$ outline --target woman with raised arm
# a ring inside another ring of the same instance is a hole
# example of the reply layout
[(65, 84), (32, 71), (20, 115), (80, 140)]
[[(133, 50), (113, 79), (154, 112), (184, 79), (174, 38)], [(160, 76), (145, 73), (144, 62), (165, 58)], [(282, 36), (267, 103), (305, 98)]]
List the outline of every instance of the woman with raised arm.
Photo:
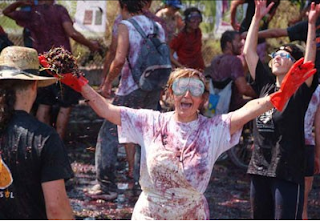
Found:
[[(282, 104), (282, 108), (273, 109), (264, 113), (255, 119), (254, 128), (254, 147), (252, 157), (249, 165), (248, 172), (251, 176), (251, 202), (253, 219), (302, 219), (304, 172), (304, 117), (311, 97), (317, 86), (318, 81), (316, 77), (310, 77), (302, 84), (288, 101)], [(244, 52), (250, 73), (255, 82), (257, 93), (261, 97), (267, 96), (281, 89), (288, 75), (288, 70), (294, 66), (296, 61), (303, 57), (303, 52), (299, 46), (292, 44), (286, 44), (277, 49), (272, 55), (272, 59), (269, 64), (273, 75), (270, 75), (268, 71), (264, 66), (260, 60), (256, 51), (258, 39), (259, 22), (268, 12), (274, 3), (267, 5), (265, 0), (255, 0), (256, 10), (250, 26), (244, 48)], [(315, 38), (315, 22), (319, 13), (319, 5), (312, 4), (309, 16), (308, 35), (304, 60), (306, 62), (314, 62), (316, 45)], [(290, 88), (295, 82), (286, 82)]]
[[(269, 96), (250, 101), (242, 108), (233, 112), (211, 118), (207, 118), (199, 114), (199, 110), (206, 100), (207, 94), (204, 75), (195, 69), (176, 69), (171, 75), (168, 81), (168, 87), (169, 93), (174, 102), (175, 110), (171, 112), (161, 113), (157, 111), (142, 109), (134, 109), (110, 104), (92, 88), (88, 85), (88, 81), (83, 77), (77, 77), (71, 74), (62, 74), (61, 81), (80, 92), (97, 114), (118, 126), (119, 142), (124, 143), (131, 142), (141, 145), (140, 183), (142, 191), (134, 208), (132, 219), (209, 219), (209, 209), (204, 194), (209, 182), (214, 163), (221, 153), (238, 143), (242, 127), (247, 122), (269, 110), (275, 106), (281, 110), (282, 104), (286, 102), (303, 81), (316, 71), (311, 62), (302, 65), (303, 59), (294, 65), (287, 75), (287, 83), (294, 81), (294, 84), (287, 87), (285, 82), (279, 91)], [(41, 61), (42, 65), (47, 61)]]

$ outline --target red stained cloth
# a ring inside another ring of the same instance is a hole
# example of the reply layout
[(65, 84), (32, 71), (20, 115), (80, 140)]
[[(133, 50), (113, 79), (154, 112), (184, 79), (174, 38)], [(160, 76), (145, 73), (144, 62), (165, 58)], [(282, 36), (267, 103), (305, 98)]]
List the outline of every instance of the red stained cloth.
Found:
[(178, 57), (178, 61), (183, 65), (190, 68), (199, 69), (203, 70), (205, 66), (204, 63), (201, 50), (202, 46), (202, 34), (200, 28), (196, 29), (194, 33), (189, 33), (184, 29), (176, 36), (174, 37), (170, 43), (170, 48), (177, 52)]

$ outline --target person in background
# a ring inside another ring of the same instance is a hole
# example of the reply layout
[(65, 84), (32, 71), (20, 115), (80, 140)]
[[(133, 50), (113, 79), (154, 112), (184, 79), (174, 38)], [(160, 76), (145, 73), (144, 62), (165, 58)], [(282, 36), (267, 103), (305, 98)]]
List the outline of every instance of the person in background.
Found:
[[(307, 14), (310, 4), (311, 6), (311, 2), (313, 2), (319, 3), (319, 1), (317, 0), (318, 1), (311, 0), (306, 0), (305, 2), (304, 1), (303, 1), (300, 2), (301, 6), (300, 7), (300, 11), (298, 16), (288, 21), (288, 26), (291, 26), (303, 20), (306, 20), (308, 16)], [(304, 4), (302, 7), (303, 2), (304, 2), (304, 3)]]
[[(33, 39), (32, 39), (30, 30), (27, 28), (23, 28), (23, 38), (24, 46), (27, 47), (33, 48), (32, 45)], [(21, 10), (28, 11), (32, 10), (30, 5), (26, 5), (26, 6), (21, 7)], [(33, 1), (36, 6), (38, 4), (38, 0), (35, 0)]]
[[(33, 39), (32, 46), (34, 48), (41, 54), (48, 51), (52, 48), (61, 46), (72, 53), (70, 39), (70, 38), (79, 43), (86, 46), (92, 51), (98, 51), (100, 47), (98, 43), (99, 42), (87, 40), (81, 33), (74, 29), (72, 20), (66, 8), (65, 9), (62, 5), (54, 4), (54, 0), (38, 0), (38, 4), (36, 6), (33, 1), (17, 1), (11, 4), (3, 10), (3, 14), (16, 21), (18, 25), (30, 30), (32, 39)], [(65, 135), (70, 113), (73, 105), (77, 104), (81, 95), (75, 92), (65, 85), (53, 84), (48, 87), (40, 88), (36, 102), (38, 105), (36, 115), (37, 119), (48, 124), (51, 124), (51, 112), (53, 107), (58, 106), (59, 110), (54, 125), (59, 135), (63, 139)], [(27, 6), (31, 6), (31, 10), (27, 11), (19, 10), (16, 9)]]
[[(185, 25), (183, 29), (179, 32), (177, 36), (174, 37), (170, 43), (171, 56), (170, 56), (172, 64), (178, 67), (187, 67), (196, 69), (200, 70), (204, 70), (205, 66), (202, 54), (202, 34), (201, 30), (199, 26), (202, 21), (202, 15), (199, 9), (195, 7), (190, 7), (192, 8), (187, 8), (184, 12), (184, 19)], [(176, 59), (174, 55), (176, 53), (178, 58)]]
[[(206, 80), (202, 73), (194, 69), (187, 68), (177, 69), (171, 73), (168, 83), (168, 89), (175, 106), (175, 110), (170, 112), (162, 113), (158, 111), (143, 109), (135, 109), (111, 104), (88, 85), (88, 81), (83, 77), (76, 77), (71, 74), (65, 74), (60, 80), (80, 92), (97, 114), (118, 127), (119, 143), (126, 143), (131, 142), (141, 145), (141, 156), (140, 183), (142, 191), (135, 205), (132, 216), (132, 220), (145, 220), (149, 219), (166, 220), (209, 219), (209, 208), (204, 193), (208, 185), (213, 166), (219, 155), (238, 143), (243, 125), (275, 107), (280, 110), (304, 81), (316, 72), (312, 62), (303, 63), (303, 59), (300, 59), (287, 74), (287, 78), (281, 86), (281, 90), (264, 97), (250, 101), (240, 109), (230, 113), (208, 118), (198, 113), (207, 97)], [(110, 159), (104, 157), (103, 161), (108, 164)]]
[[(147, 35), (154, 33), (154, 22), (143, 14), (143, 9), (145, 5), (145, 0), (139, 0), (135, 1), (129, 0), (119, 0), (119, 4), (122, 17), (122, 20), (118, 26), (118, 32), (116, 53), (101, 89), (105, 95), (110, 95), (113, 81), (121, 73), (120, 83), (113, 100), (112, 104), (116, 106), (125, 106), (137, 109), (143, 108), (150, 109), (156, 109), (160, 98), (160, 90), (150, 92), (141, 90), (133, 78), (129, 64), (133, 67), (138, 60), (140, 50), (143, 43), (143, 38), (131, 23), (126, 20), (134, 19)], [(99, 131), (96, 147), (95, 160), (97, 171), (97, 184), (87, 191), (91, 198), (99, 198), (107, 200), (117, 199), (116, 170), (117, 154), (119, 146), (118, 135), (116, 125), (109, 121), (105, 121)], [(128, 159), (129, 169), (127, 176), (132, 179), (133, 175), (134, 154), (136, 146), (135, 144), (128, 142), (125, 146), (127, 157), (132, 157)], [(155, 22), (158, 28), (159, 32), (158, 38), (165, 43), (165, 34), (163, 29), (159, 23)]]
[(51, 127), (39, 121), (30, 114), (30, 112), (37, 95), (37, 88), (46, 86), (55, 83), (56, 79), (52, 77), (41, 77), (39, 73), (39, 65), (38, 54), (36, 50), (30, 48), (17, 46), (8, 46), (0, 53), (0, 170), (0, 220), (31, 220), (60, 219), (67, 220), (74, 219), (73, 212), (65, 188), (65, 180), (73, 177), (73, 172), (63, 143), (56, 131)]
[[(105, 59), (104, 65), (102, 73), (102, 78), (100, 86), (100, 91), (101, 95), (107, 98), (109, 98), (110, 93), (109, 95), (106, 91), (101, 91), (101, 89), (104, 85), (106, 76), (109, 70), (111, 64), (115, 56), (117, 47), (118, 26), (120, 23), (122, 19), (122, 15), (120, 13), (115, 19), (112, 29), (112, 31), (111, 42), (109, 46), (109, 50)], [(152, 4), (152, 0), (145, 0), (144, 2), (145, 6), (143, 8), (143, 14), (147, 17), (161, 24), (162, 28), (166, 31), (166, 25), (164, 20), (154, 15), (150, 10), (151, 4)]]
[(0, 24), (0, 53), (5, 47), (10, 46), (14, 45), (13, 44), (13, 43), (8, 37), (8, 35), (4, 30)]
[[(251, 176), (251, 194), (252, 219), (302, 219), (304, 175), (305, 149), (304, 124), (304, 118), (312, 95), (318, 84), (318, 76), (307, 78), (290, 99), (288, 103), (284, 103), (281, 109), (272, 109), (258, 117), (254, 123), (254, 146), (250, 163), (249, 162), (248, 172)], [(273, 76), (269, 74), (269, 70), (264, 66), (257, 53), (258, 34), (260, 21), (271, 9), (274, 3), (270, 3), (267, 7), (265, 0), (255, 0), (255, 12), (249, 29), (244, 48), (244, 53), (250, 73), (256, 85), (256, 90), (260, 97), (264, 97), (280, 89), (287, 78), (287, 72), (295, 66), (295, 62), (303, 56), (303, 52), (300, 47), (294, 44), (286, 44), (278, 48), (272, 55), (272, 59), (269, 64), (270, 64)], [(316, 51), (316, 23), (320, 10), (320, 5), (312, 4), (308, 19), (308, 30), (306, 48), (304, 62), (314, 62)]]
[[(307, 20), (305, 21), (301, 21), (290, 27), (286, 28), (274, 28), (261, 31), (258, 32), (258, 37), (261, 38), (270, 38), (285, 37), (289, 37), (290, 42), (291, 41), (302, 41), (306, 42), (307, 40), (308, 26), (308, 22)], [(318, 43), (314, 46), (316, 47), (316, 52), (315, 65), (317, 69), (318, 73), (318, 78), (320, 75), (319, 76), (320, 64), (320, 44)], [(320, 19), (318, 16), (316, 23), (316, 42), (320, 41)], [(310, 2), (310, 3), (307, 7), (307, 14), (310, 9), (311, 3), (319, 4), (320, 2), (319, 0), (314, 0)], [(246, 38), (246, 35), (242, 36)]]
[[(303, 221), (308, 219), (308, 197), (310, 192), (312, 188), (313, 179), (315, 174), (319, 174), (320, 172), (320, 113), (320, 87), (319, 84), (311, 99), (305, 116), (305, 125), (304, 129), (305, 135), (305, 163), (306, 167), (305, 172), (305, 183), (304, 200), (302, 217)], [(314, 136), (313, 133), (313, 127), (314, 129)]]
[(236, 31), (228, 30), (222, 34), (220, 39), (220, 43), (222, 54), (214, 57), (209, 68), (208, 73), (213, 81), (213, 85), (228, 81), (228, 82), (233, 81), (231, 101), (230, 102), (229, 111), (233, 111), (243, 106), (249, 99), (244, 99), (244, 96), (255, 98), (256, 94), (252, 87), (248, 83), (243, 68), (241, 61), (238, 56), (241, 54), (243, 45), (241, 39), (240, 33)]
[[(239, 33), (247, 32), (251, 23), (253, 17), (255, 12), (255, 2), (252, 0), (232, 0), (231, 3), (230, 12), (230, 16), (231, 24), (234, 29), (235, 30), (241, 32)], [(267, 30), (270, 22), (274, 16), (278, 7), (280, 3), (280, 0), (268, 0), (268, 5), (272, 2), (274, 3), (268, 14), (267, 13), (263, 19), (262, 19), (260, 23), (259, 30)], [(265, 39), (262, 38), (258, 40), (258, 44), (257, 49), (259, 57), (263, 62), (265, 61), (267, 53), (267, 45)], [(239, 6), (247, 3), (247, 7), (245, 16), (240, 25), (236, 19), (237, 10)]]
[(173, 38), (184, 26), (184, 22), (181, 15), (179, 11), (182, 7), (182, 4), (180, 0), (165, 0), (164, 3), (164, 7), (160, 9), (156, 12), (156, 16), (163, 19), (166, 25), (166, 39), (168, 43), (169, 44), (171, 43), (170, 42)]

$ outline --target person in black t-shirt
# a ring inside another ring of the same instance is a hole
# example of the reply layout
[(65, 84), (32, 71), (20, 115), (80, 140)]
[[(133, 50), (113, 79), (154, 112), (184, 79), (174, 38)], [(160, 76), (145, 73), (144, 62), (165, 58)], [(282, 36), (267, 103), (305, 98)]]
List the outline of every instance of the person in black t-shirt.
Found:
[(14, 219), (18, 220), (27, 219), (74, 219), (73, 214), (65, 188), (65, 179), (71, 178), (73, 174), (65, 149), (64, 145), (57, 132), (51, 127), (39, 121), (29, 113), (35, 100), (37, 93), (37, 88), (47, 86), (56, 82), (55, 78), (49, 77), (39, 77), (39, 64), (37, 51), (31, 48), (15, 46), (8, 46), (0, 53), (0, 209), (0, 219)]
[[(302, 219), (304, 172), (304, 118), (309, 102), (318, 82), (317, 77), (310, 77), (302, 84), (285, 105), (282, 110), (273, 109), (256, 118), (254, 126), (254, 137), (255, 139), (252, 157), (249, 165), (248, 172), (251, 176), (251, 202), (253, 219)], [(287, 44), (281, 47), (272, 54), (273, 59), (270, 62), (273, 76), (269, 74), (268, 70), (264, 67), (257, 54), (256, 49), (258, 39), (259, 23), (263, 16), (268, 13), (273, 4), (266, 5), (266, 1), (255, 1), (256, 6), (255, 13), (249, 29), (244, 49), (244, 52), (250, 73), (255, 82), (257, 93), (261, 98), (278, 90), (294, 62), (303, 57), (303, 52), (298, 45), (291, 44)], [(320, 6), (313, 4), (309, 13), (308, 22), (308, 36), (304, 61), (315, 61), (316, 45), (315, 39), (316, 21), (320, 11)]]

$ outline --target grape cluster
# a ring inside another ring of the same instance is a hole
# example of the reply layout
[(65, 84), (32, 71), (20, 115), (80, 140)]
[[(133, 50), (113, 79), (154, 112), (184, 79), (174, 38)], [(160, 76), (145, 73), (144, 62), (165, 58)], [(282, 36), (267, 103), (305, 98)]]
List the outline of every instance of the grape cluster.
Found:
[(67, 50), (63, 47), (56, 47), (51, 49), (43, 54), (47, 61), (50, 66), (51, 71), (55, 72), (57, 74), (61, 74), (72, 73), (76, 76), (79, 77), (83, 75), (83, 73), (79, 70), (77, 62), (77, 59)]

